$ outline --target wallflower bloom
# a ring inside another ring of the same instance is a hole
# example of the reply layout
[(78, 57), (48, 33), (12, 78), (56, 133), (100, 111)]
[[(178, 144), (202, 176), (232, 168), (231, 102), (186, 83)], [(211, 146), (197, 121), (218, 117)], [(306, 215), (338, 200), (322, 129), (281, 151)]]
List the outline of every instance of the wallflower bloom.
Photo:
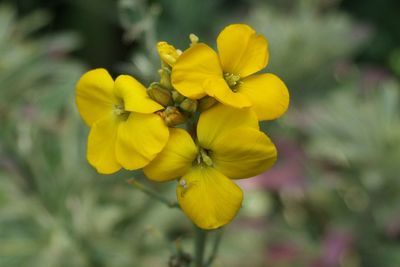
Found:
[(76, 90), (76, 102), (80, 115), (90, 128), (87, 147), (87, 158), (90, 164), (94, 166), (98, 172), (106, 174), (114, 173), (123, 167), (130, 170), (142, 168), (150, 162), (164, 148), (169, 136), (169, 130), (160, 117), (153, 112), (164, 109), (161, 105), (149, 98), (143, 85), (130, 76), (126, 75), (121, 75), (114, 81), (105, 69), (95, 69), (84, 74), (77, 83)]
[(182, 209), (195, 224), (204, 229), (214, 229), (229, 223), (234, 217), (241, 206), (243, 195), (242, 191), (231, 179), (238, 179), (250, 177), (262, 173), (275, 163), (277, 153), (275, 147), (268, 137), (259, 130), (257, 117), (251, 109), (237, 109), (222, 105), (217, 105), (202, 113), (198, 122), (196, 143), (186, 130), (176, 128), (171, 130), (169, 140), (163, 151), (148, 165), (144, 169), (145, 175), (155, 181), (168, 181), (181, 177), (176, 190), (178, 200)]
[(267, 66), (269, 56), (267, 40), (263, 36), (259, 35), (249, 26), (242, 24), (236, 24), (226, 27), (217, 37), (218, 54), (210, 47), (202, 43), (194, 44), (181, 55), (174, 64), (171, 77), (173, 86), (184, 96), (194, 99), (199, 99), (207, 95), (214, 97), (223, 104), (238, 108), (249, 107), (251, 106), (256, 113), (259, 120), (270, 120), (278, 118), (287, 110), (289, 102), (289, 95), (285, 84), (276, 76), (272, 74), (254, 74)]

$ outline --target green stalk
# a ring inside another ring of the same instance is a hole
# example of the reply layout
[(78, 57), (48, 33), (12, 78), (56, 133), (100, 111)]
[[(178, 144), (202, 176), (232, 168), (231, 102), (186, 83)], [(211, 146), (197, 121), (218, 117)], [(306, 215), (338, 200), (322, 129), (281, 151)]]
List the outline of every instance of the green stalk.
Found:
[(216, 235), (213, 243), (211, 254), (205, 264), (205, 267), (211, 267), (213, 262), (217, 256), (218, 252), (219, 246), (220, 245), (223, 234), (223, 229), (218, 229), (216, 233), (214, 234)]
[(171, 201), (160, 194), (154, 190), (139, 182), (136, 179), (132, 178), (127, 181), (128, 183), (141, 191), (151, 197), (166, 205), (170, 208), (180, 208), (178, 203), (173, 201)]
[(201, 229), (196, 226), (195, 227), (195, 235), (196, 233), (195, 240), (195, 250), (194, 252), (195, 256), (194, 261), (195, 259), (195, 267), (205, 267), (204, 262), (204, 258), (206, 243), (207, 231)]

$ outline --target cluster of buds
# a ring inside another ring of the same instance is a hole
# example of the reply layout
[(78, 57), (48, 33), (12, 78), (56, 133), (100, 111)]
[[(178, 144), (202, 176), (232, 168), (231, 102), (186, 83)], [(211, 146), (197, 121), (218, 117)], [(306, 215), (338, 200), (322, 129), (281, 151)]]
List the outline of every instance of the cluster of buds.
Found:
[[(174, 88), (171, 82), (171, 78), (172, 68), (178, 58), (183, 52), (177, 49), (165, 42), (159, 42), (157, 46), (161, 61), (161, 68), (157, 71), (160, 77), (160, 81), (151, 83), (147, 90), (148, 95), (155, 101), (164, 107), (165, 109), (157, 112), (164, 120), (167, 126), (172, 127), (184, 123), (193, 116), (198, 109), (200, 103), (204, 102), (204, 100), (196, 100), (185, 97)], [(191, 40), (194, 39), (198, 41), (197, 36), (191, 34)], [(210, 102), (216, 103), (216, 101), (208, 101), (207, 108), (211, 107)], [(203, 103), (202, 108), (206, 107)]]

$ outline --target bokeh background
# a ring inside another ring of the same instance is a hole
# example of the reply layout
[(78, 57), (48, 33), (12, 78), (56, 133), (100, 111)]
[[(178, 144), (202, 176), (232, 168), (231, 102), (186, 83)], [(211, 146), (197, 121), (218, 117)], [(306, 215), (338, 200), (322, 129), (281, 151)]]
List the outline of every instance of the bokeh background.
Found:
[[(291, 93), (291, 107), (283, 118), (262, 125), (277, 145), (280, 156), (275, 167), (260, 177), (239, 181), (245, 192), (245, 201), (238, 217), (225, 230), (215, 267), (379, 267), (400, 267), (400, 22), (399, 18), (400, 2), (396, 0), (250, 0), (101, 0), (9, 0), (0, 2), (0, 267), (115, 267), (168, 266), (168, 259), (180, 248), (191, 253), (193, 236), (191, 224), (179, 211), (167, 207), (128, 185), (125, 181), (136, 173), (123, 172), (110, 176), (103, 176), (96, 173), (85, 160), (85, 146), (88, 130), (80, 119), (74, 104), (74, 85), (82, 73), (91, 68), (105, 67), (113, 74), (130, 73), (147, 85), (156, 78), (159, 62), (155, 48), (157, 40), (165, 40), (183, 49), (189, 45), (188, 34), (194, 33), (214, 47), (217, 34), (226, 24), (247, 22), (270, 41), (270, 63), (266, 71), (278, 74), (286, 83)], [(173, 200), (175, 183), (154, 184), (142, 181)]]

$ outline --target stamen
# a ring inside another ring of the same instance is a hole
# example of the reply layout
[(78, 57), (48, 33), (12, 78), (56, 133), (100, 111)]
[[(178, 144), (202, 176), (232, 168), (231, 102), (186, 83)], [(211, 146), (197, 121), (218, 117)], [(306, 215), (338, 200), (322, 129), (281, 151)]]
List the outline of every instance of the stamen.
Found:
[(202, 158), (200, 153), (199, 153), (196, 158), (197, 164), (200, 165), (202, 161)]
[(198, 146), (199, 151), (196, 157), (196, 158), (193, 163), (195, 165), (200, 165), (204, 166), (204, 165), (209, 167), (213, 166), (213, 162), (211, 157), (209, 155), (210, 151), (207, 150), (203, 148), (199, 147)]
[(122, 115), (125, 111), (123, 105), (115, 105), (114, 112), (115, 114), (119, 116), (120, 115)]
[(129, 114), (129, 112), (124, 109), (124, 105), (123, 104), (119, 104), (114, 106), (114, 110), (113, 111), (116, 116), (119, 116), (123, 118), (123, 119), (127, 119)]
[(225, 80), (232, 91), (236, 92), (238, 90), (235, 87), (239, 84), (241, 83), (240, 78), (241, 80), (240, 75), (236, 75), (231, 73), (224, 73), (223, 75)]
[(201, 148), (200, 150), (200, 154), (202, 161), (203, 162), (208, 166), (213, 166), (213, 163), (211, 157), (210, 157), (205, 149)]

